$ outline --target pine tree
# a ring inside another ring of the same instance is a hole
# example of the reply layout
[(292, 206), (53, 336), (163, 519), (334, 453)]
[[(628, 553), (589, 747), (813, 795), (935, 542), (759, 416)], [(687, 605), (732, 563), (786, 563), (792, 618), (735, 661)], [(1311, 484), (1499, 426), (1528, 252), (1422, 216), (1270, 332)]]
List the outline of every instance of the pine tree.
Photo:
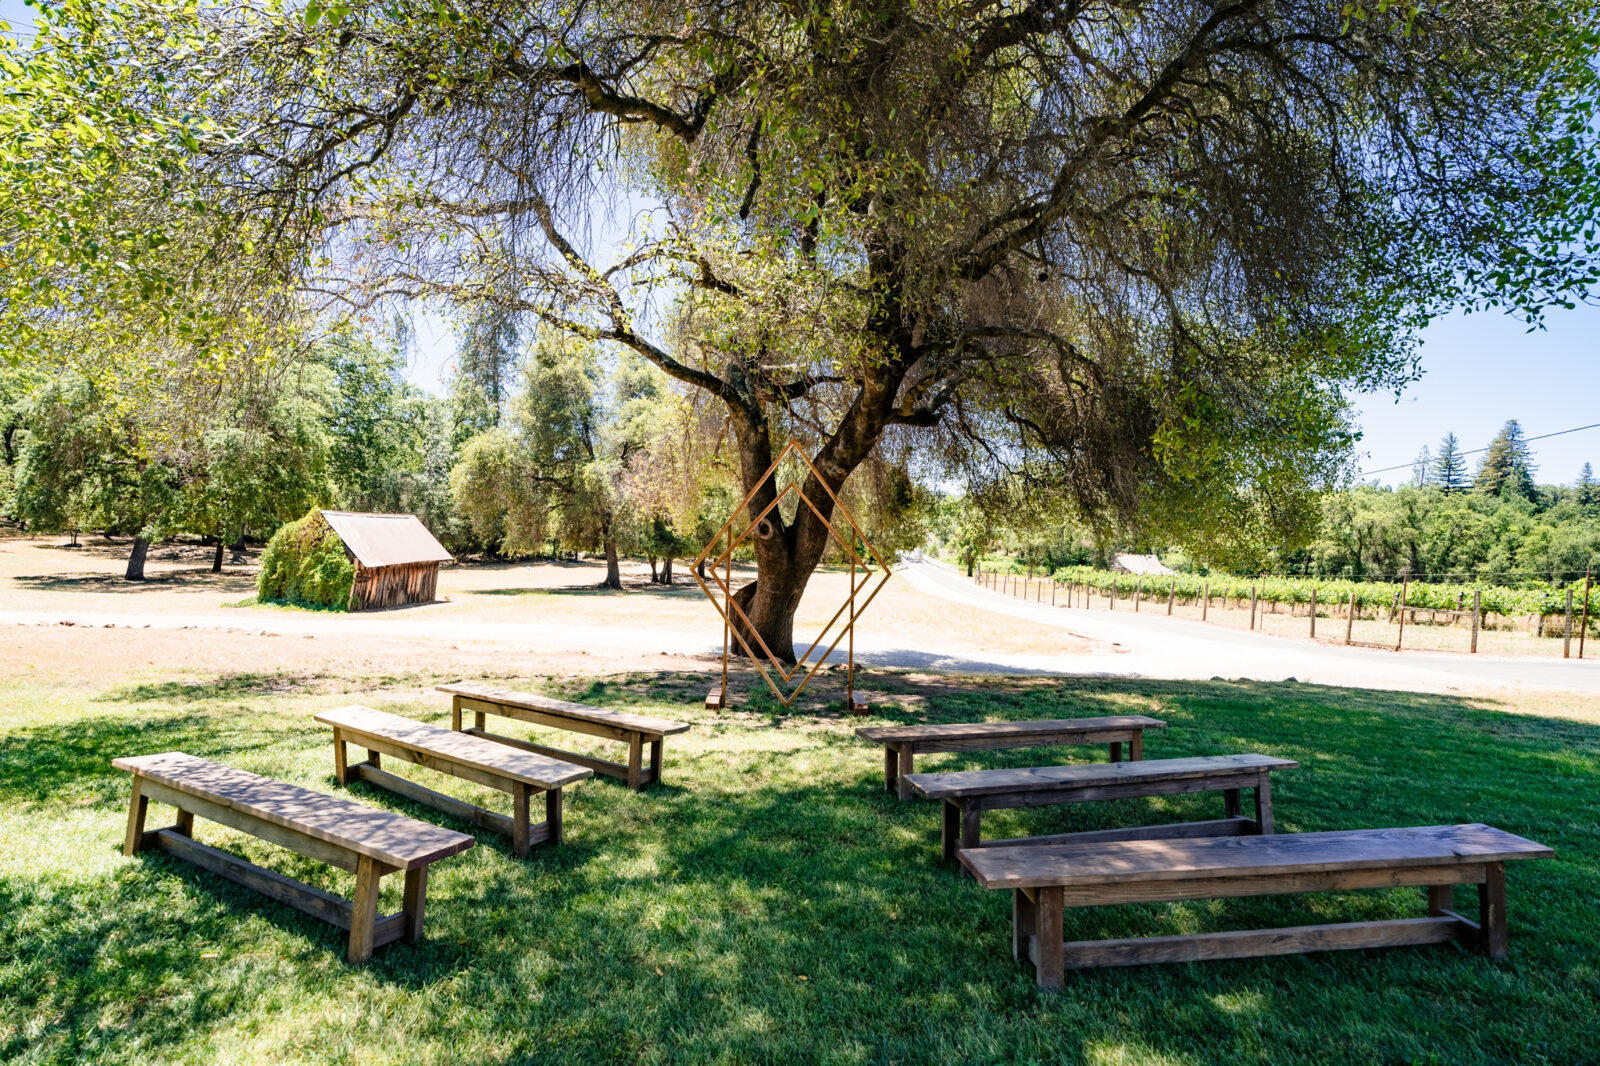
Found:
[(1446, 434), (1441, 441), (1440, 450), (1434, 460), (1433, 465), (1432, 481), (1446, 493), (1456, 493), (1465, 491), (1469, 484), (1465, 461), (1461, 453), (1456, 435), (1452, 432)]
[(1517, 420), (1513, 419), (1508, 421), (1491, 443), (1477, 473), (1474, 483), (1475, 491), (1504, 497), (1516, 495), (1531, 500), (1537, 498), (1533, 478), (1534, 467), (1530, 450)]
[(1582, 467), (1578, 478), (1575, 484), (1575, 499), (1579, 506), (1587, 508), (1600, 504), (1600, 483), (1596, 483), (1590, 463), (1585, 462)]
[(1423, 487), (1432, 483), (1431, 469), (1432, 465), (1432, 460), (1429, 448), (1425, 444), (1418, 454), (1413, 463), (1412, 483), (1417, 487)]
[(511, 395), (520, 339), (517, 325), (511, 317), (493, 307), (485, 306), (474, 310), (462, 325), (454, 376), (451, 382), (451, 394), (456, 417), (458, 442), (501, 424), (503, 412)]

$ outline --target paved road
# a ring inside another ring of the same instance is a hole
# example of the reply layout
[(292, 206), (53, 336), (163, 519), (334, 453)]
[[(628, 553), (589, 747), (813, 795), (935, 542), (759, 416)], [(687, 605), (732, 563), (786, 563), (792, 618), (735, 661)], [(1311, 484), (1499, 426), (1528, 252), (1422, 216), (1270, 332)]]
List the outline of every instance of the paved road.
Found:
[[(1060, 656), (1055, 669), (1061, 672), (1184, 679), (1220, 677), (1259, 680), (1284, 680), (1438, 693), (1465, 689), (1531, 687), (1600, 692), (1600, 661), (1546, 660), (1422, 652), (1399, 653), (1291, 640), (1158, 615), (1061, 608), (1021, 600), (982, 588), (943, 567), (926, 561), (909, 561), (902, 575), (924, 592), (953, 601), (1037, 622), (1098, 643), (1099, 650), (1089, 655)], [(1014, 657), (1036, 668), (1040, 657)]]

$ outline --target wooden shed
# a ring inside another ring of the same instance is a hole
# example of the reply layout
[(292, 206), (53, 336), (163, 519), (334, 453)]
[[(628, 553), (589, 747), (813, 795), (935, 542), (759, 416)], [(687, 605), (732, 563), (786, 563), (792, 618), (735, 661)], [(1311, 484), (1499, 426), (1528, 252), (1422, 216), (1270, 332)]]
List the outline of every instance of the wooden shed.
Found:
[(357, 569), (351, 596), (350, 610), (380, 609), (435, 600), (439, 565), (454, 559), (415, 515), (338, 512), (324, 509), (320, 515), (341, 539)]

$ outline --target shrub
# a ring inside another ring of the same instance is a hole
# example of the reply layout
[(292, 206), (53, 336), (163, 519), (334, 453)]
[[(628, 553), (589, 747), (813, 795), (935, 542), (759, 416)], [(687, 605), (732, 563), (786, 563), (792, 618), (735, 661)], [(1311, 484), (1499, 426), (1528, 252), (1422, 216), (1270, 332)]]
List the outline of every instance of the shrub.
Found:
[(308, 607), (347, 610), (356, 569), (349, 560), (343, 543), (318, 512), (314, 510), (301, 519), (283, 526), (274, 534), (263, 553), (258, 586), (258, 599), (262, 601), (281, 601)]

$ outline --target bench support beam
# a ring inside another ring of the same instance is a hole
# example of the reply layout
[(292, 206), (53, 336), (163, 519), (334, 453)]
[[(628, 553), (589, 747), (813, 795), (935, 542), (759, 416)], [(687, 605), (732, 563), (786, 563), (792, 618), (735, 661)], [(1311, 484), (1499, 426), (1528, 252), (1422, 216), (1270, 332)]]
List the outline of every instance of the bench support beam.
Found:
[[(532, 844), (548, 841), (559, 844), (561, 812), (560, 788), (545, 792), (547, 818), (546, 822), (532, 823), (528, 816), (529, 804), (526, 798), (534, 791), (528, 786), (518, 784), (513, 787), (525, 789), (520, 805), (513, 790), (513, 816), (508, 817), (442, 793), (366, 763), (349, 766), (350, 777), (393, 792), (466, 821), (481, 829), (502, 834), (512, 839), (514, 852), (518, 858), (526, 858)], [(519, 824), (526, 842), (519, 851)]]
[[(1013, 956), (1034, 963), (1038, 988), (1061, 988), (1066, 970), (1307, 953), (1311, 952), (1458, 942), (1496, 961), (1507, 956), (1504, 863), (1469, 863), (1458, 866), (1363, 869), (1310, 874), (1076, 887), (1045, 886), (1013, 889)], [(1062, 942), (1065, 907), (1121, 903), (1389, 887), (1410, 884), (1427, 888), (1428, 917), (1184, 935)], [(1474, 923), (1447, 907), (1455, 884), (1477, 881), (1480, 889), (1480, 922)]]

